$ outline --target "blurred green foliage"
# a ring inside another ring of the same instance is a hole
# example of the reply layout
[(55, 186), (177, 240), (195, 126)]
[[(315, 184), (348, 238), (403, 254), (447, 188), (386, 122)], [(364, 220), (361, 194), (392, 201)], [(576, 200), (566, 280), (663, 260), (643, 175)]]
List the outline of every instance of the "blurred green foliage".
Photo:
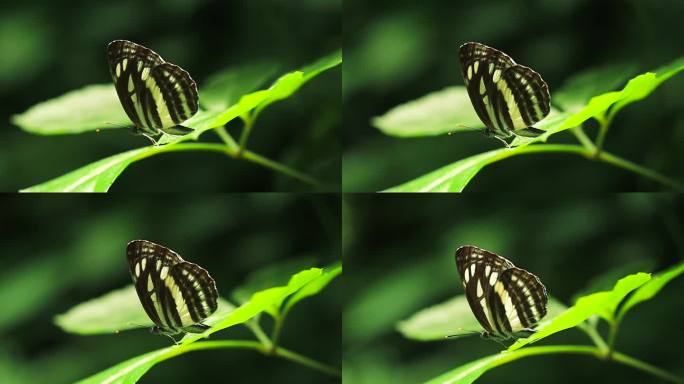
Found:
[[(371, 118), (382, 115), (394, 107), (447, 87), (462, 84), (457, 48), (466, 41), (477, 41), (499, 48), (512, 55), (516, 61), (534, 67), (550, 85), (552, 105), (555, 91), (579, 81), (575, 76), (591, 68), (613, 68), (614, 72), (625, 73), (632, 68), (644, 73), (670, 62), (683, 55), (681, 44), (670, 37), (679, 35), (684, 3), (677, 0), (650, 2), (631, 0), (588, 1), (580, 0), (517, 2), (508, 0), (480, 1), (373, 1), (350, 0), (345, 2), (344, 24), (345, 64), (343, 70), (343, 101), (345, 113), (343, 141), (344, 161), (343, 190), (348, 191), (378, 191), (397, 185), (463, 158), (501, 147), (501, 143), (475, 132), (416, 139), (402, 139), (385, 136), (371, 125)], [(617, 117), (606, 140), (605, 150), (678, 179), (684, 178), (684, 169), (678, 155), (684, 150), (684, 116), (680, 94), (684, 88), (684, 80), (682, 75), (673, 78), (647, 98), (624, 109)], [(653, 189), (659, 187), (634, 175), (572, 156), (554, 155), (534, 155), (511, 159), (486, 168), (467, 188), (474, 191), (513, 190), (524, 192), (551, 191), (616, 191)], [(598, 125), (592, 121), (586, 131), (592, 137), (596, 136)], [(564, 143), (575, 139), (558, 137), (551, 142)], [(550, 186), (547, 179), (550, 174), (559, 175)]]
[[(0, 67), (0, 139), (3, 149), (0, 153), (0, 190), (13, 191), (52, 178), (101, 158), (148, 144), (144, 138), (134, 136), (125, 130), (106, 130), (74, 136), (54, 137), (32, 137), (10, 124), (9, 117), (25, 111), (30, 106), (89, 84), (111, 82), (105, 56), (105, 45), (113, 39), (123, 38), (142, 43), (189, 71), (200, 86), (213, 81), (209, 76), (222, 70), (268, 62), (285, 72), (295, 70), (341, 47), (341, 0), (287, 2), (280, 0), (235, 1), (184, 0), (144, 2), (129, 0), (110, 2), (59, 1), (47, 2), (33, 0), (3, 5), (0, 21), (0, 47), (5, 52)], [(341, 108), (339, 96), (341, 70), (337, 68), (303, 87), (295, 100), (286, 100), (264, 111), (250, 139), (250, 149), (321, 179), (327, 184), (338, 185), (340, 174), (339, 133)], [(219, 155), (203, 153), (166, 154), (132, 167), (117, 183), (113, 191), (299, 190), (308, 188), (297, 181), (251, 164), (236, 162)], [(237, 121), (228, 126), (228, 130), (240, 127)]]
[[(324, 267), (340, 260), (340, 231), (339, 200), (333, 196), (269, 194), (180, 196), (182, 195), (32, 196), (5, 195), (0, 201), (2, 240), (0, 244), (3, 266), (0, 276), (0, 298), (6, 305), (0, 315), (0, 383), (70, 382), (95, 373), (133, 356), (169, 345), (170, 340), (141, 329), (108, 335), (80, 336), (65, 333), (52, 323), (53, 317), (80, 303), (131, 283), (124, 247), (131, 239), (142, 238), (165, 244), (210, 271), (221, 295), (229, 297), (233, 290), (252, 280), (250, 276), (265, 267), (271, 268), (280, 263), (290, 264), (298, 260), (308, 260), (308, 266)], [(226, 370), (236, 382), (269, 382), (285, 376), (303, 382), (320, 382), (326, 376), (299, 365), (249, 352), (224, 350), (189, 354), (153, 368), (141, 382), (213, 382), (224, 379)], [(334, 280), (324, 291), (303, 301), (290, 311), (282, 335), (282, 346), (339, 368), (340, 354), (341, 286)], [(250, 333), (243, 327), (234, 327), (211, 338), (253, 339)], [(267, 317), (262, 323), (267, 331), (273, 325)], [(288, 283), (273, 277), (271, 286)]]
[[(497, 353), (502, 348), (498, 344), (475, 337), (425, 342), (405, 339), (396, 328), (397, 324), (421, 310), (446, 301), (462, 293), (453, 253), (459, 245), (474, 244), (496, 252), (541, 277), (550, 296), (570, 305), (577, 293), (611, 289), (617, 279), (633, 273), (661, 271), (684, 260), (684, 201), (680, 195), (660, 194), (626, 194), (590, 197), (531, 196), (499, 194), (451, 195), (434, 194), (370, 195), (346, 195), (343, 207), (343, 255), (345, 262), (345, 301), (343, 327), (344, 380), (355, 383), (411, 383), (428, 380), (478, 358)], [(682, 376), (684, 363), (678, 348), (684, 339), (677, 331), (684, 305), (680, 298), (684, 290), (684, 278), (673, 279), (654, 299), (633, 308), (623, 320), (616, 343), (617, 350)], [(536, 382), (572, 383), (583, 382), (654, 382), (652, 377), (630, 368), (583, 356), (554, 355), (520, 360), (492, 370), (483, 377), (483, 382), (509, 383)], [(574, 329), (558, 333), (535, 344), (592, 344), (586, 334)]]

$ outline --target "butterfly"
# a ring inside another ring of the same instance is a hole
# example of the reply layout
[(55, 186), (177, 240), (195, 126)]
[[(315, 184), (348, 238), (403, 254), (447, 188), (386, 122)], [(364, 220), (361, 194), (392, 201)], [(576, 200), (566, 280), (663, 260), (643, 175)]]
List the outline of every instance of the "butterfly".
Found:
[(128, 243), (126, 251), (131, 275), (140, 301), (146, 313), (155, 325), (151, 331), (156, 334), (173, 335), (180, 333), (201, 333), (210, 327), (200, 322), (217, 310), (218, 293), (215, 282), (206, 270), (195, 264), (184, 260), (175, 252), (161, 245), (145, 240), (135, 240)]
[(532, 126), (548, 115), (550, 111), (550, 97), (547, 85), (538, 73), (527, 67), (515, 63), (511, 57), (498, 50), (477, 42), (469, 42), (460, 46), (460, 55), (461, 69), (467, 91), (472, 104), (478, 116), (485, 126), (485, 134), (502, 140), (514, 136), (535, 137), (545, 132)]
[(512, 262), (496, 254), (472, 245), (468, 245), (457, 248), (455, 255), (456, 264), (464, 288), (467, 300), (472, 311), (478, 321), (484, 329), (483, 337), (498, 340), (515, 339), (528, 336), (534, 332), (534, 326), (547, 314), (547, 304), (548, 300), (545, 288), (537, 276), (525, 270), (515, 267)]
[(183, 135), (193, 130), (179, 125), (194, 115), (198, 110), (198, 95), (196, 83), (185, 70), (176, 65), (166, 62), (155, 52), (141, 45), (125, 40), (114, 40), (107, 47), (107, 54), (110, 71), (118, 97), (127, 115), (134, 124), (134, 132), (142, 134), (155, 142), (154, 137), (164, 133), (176, 135)]

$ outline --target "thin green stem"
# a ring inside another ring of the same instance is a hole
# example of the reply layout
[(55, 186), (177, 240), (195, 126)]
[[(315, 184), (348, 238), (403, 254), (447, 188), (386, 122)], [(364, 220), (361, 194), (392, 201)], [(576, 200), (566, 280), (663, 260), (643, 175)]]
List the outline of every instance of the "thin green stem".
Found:
[(582, 127), (581, 126), (577, 126), (577, 127), (571, 129), (571, 132), (575, 135), (578, 140), (583, 146), (586, 149), (592, 152), (596, 150), (596, 148), (594, 144), (591, 140), (585, 133)]
[(608, 345), (606, 343), (597, 331), (595, 327), (590, 324), (583, 323), (578, 327), (582, 330), (589, 336), (594, 343), (603, 353), (607, 353), (609, 349)]
[(236, 159), (240, 158), (254, 163), (284, 174), (310, 185), (316, 187), (320, 185), (317, 180), (305, 174), (272, 160), (247, 150), (240, 154), (239, 149), (233, 148), (227, 144), (209, 143), (188, 143), (187, 142), (154, 147), (150, 150), (141, 152), (134, 160), (135, 161), (144, 159), (160, 153), (172, 152), (195, 151), (209, 151), (222, 153)]
[(550, 346), (528, 347), (509, 352), (503, 352), (497, 360), (492, 363), (492, 366), (497, 366), (529, 356), (552, 354), (576, 354), (591, 355), (603, 360), (612, 361), (626, 365), (640, 370), (670, 382), (677, 383), (684, 383), (684, 378), (679, 377), (657, 367), (620, 353), (615, 351), (610, 357), (599, 348), (591, 346), (571, 345), (559, 345), (557, 346)]
[(251, 133), (255, 119), (252, 116), (246, 115), (242, 117), (244, 125), (239, 141), (239, 150), (238, 154), (242, 154), (245, 151), (247, 142)]
[(254, 334), (264, 347), (269, 348), (267, 349), (272, 349), (274, 344), (272, 340), (268, 337), (262, 329), (257, 320), (254, 318), (244, 324), (254, 333)]
[(604, 151), (597, 155), (596, 153), (578, 145), (554, 144), (537, 144), (518, 147), (503, 152), (490, 162), (493, 162), (519, 154), (547, 152), (558, 153), (571, 153), (579, 155), (591, 160), (599, 161), (627, 170), (676, 190), (684, 191), (684, 184), (650, 169), (639, 165)]
[(282, 164), (276, 162), (250, 151), (246, 150), (242, 153), (241, 157), (249, 161), (259, 164), (263, 166), (297, 179), (305, 183), (315, 187), (319, 187), (320, 186), (319, 182), (315, 179), (311, 177), (300, 172), (290, 168)]
[(221, 126), (214, 129), (214, 131), (223, 141), (227, 146), (236, 151), (239, 147), (235, 140), (234, 140), (230, 134), (226, 131), (225, 126)]
[(164, 354), (161, 360), (165, 360), (191, 351), (213, 349), (232, 348), (251, 349), (262, 353), (266, 355), (276, 356), (308, 367), (339, 378), (342, 375), (338, 369), (319, 362), (289, 350), (283, 348), (279, 348), (275, 351), (256, 341), (228, 340), (220, 340), (218, 341), (205, 341), (179, 345), (178, 347), (169, 349), (168, 353)]
[(669, 382), (682, 384), (684, 382), (684, 378), (678, 376), (668, 372), (662, 369), (636, 359), (618, 352), (614, 352), (612, 355), (612, 361), (618, 362), (623, 364), (640, 370), (653, 375), (662, 379)]
[(610, 124), (610, 119), (608, 119), (604, 116), (597, 116), (596, 118), (599, 123), (599, 131), (596, 142), (595, 155), (597, 157), (599, 156), (602, 150), (606, 135), (608, 131)]
[(275, 317), (275, 322), (273, 331), (271, 337), (272, 342), (273, 340), (273, 348), (276, 348), (278, 345), (279, 339), (282, 329), (284, 322), (284, 317), (281, 313), (279, 315)]
[(620, 324), (621, 323), (617, 320), (613, 319), (613, 320), (609, 322), (610, 326), (609, 331), (608, 342), (608, 346), (607, 355), (610, 359), (615, 350), (615, 343)]

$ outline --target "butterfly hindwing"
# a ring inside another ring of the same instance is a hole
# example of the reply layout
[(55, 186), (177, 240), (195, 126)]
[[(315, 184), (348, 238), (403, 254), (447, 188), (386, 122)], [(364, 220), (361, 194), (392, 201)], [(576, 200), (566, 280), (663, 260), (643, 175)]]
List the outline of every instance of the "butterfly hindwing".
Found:
[(127, 253), (131, 275), (139, 298), (145, 311), (161, 333), (173, 334), (181, 332), (200, 332), (207, 327), (200, 323), (204, 319), (213, 313), (217, 308), (218, 294), (214, 280), (210, 277), (207, 271), (195, 264), (185, 261), (175, 252), (165, 247), (146, 240), (134, 240), (127, 245)]
[(508, 260), (496, 254), (474, 246), (462, 246), (456, 252), (456, 264), (463, 284), (467, 299), (473, 313), (488, 335), (506, 339), (511, 337), (516, 338), (531, 331), (534, 327), (546, 313), (547, 297), (545, 288), (538, 278), (532, 273), (516, 267)]
[(472, 42), (461, 45), (460, 56), (462, 73), (469, 97), (478, 116), (485, 125), (488, 134), (502, 138), (506, 138), (512, 135), (527, 136), (536, 136), (544, 132), (531, 126), (542, 119), (550, 112), (550, 99), (547, 85), (538, 73), (527, 67), (517, 64), (506, 54), (498, 50), (479, 43)]
[(162, 132), (174, 134), (184, 134), (193, 130), (178, 125), (193, 116), (198, 110), (198, 96), (196, 84), (187, 72), (178, 66), (164, 61), (159, 55), (144, 46), (125, 40), (117, 40), (110, 43), (107, 48), (107, 53), (110, 71), (117, 94), (125, 112), (139, 131), (150, 136), (155, 136)]

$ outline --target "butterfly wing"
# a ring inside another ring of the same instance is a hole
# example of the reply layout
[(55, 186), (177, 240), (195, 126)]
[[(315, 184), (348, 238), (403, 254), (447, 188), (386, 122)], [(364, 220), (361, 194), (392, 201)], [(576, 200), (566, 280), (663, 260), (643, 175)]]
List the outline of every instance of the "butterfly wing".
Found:
[(497, 334), (510, 335), (530, 330), (546, 315), (548, 300), (545, 287), (535, 275), (525, 270), (516, 267), (512, 267), (502, 272), (493, 288), (489, 293), (488, 301), (490, 312), (494, 320), (494, 327)]
[(166, 310), (168, 303), (168, 295), (165, 280), (173, 266), (185, 262), (178, 254), (167, 248), (146, 240), (133, 240), (127, 246), (127, 256), (131, 275), (139, 298), (144, 310), (157, 327), (164, 329), (173, 328), (173, 316)]
[(470, 42), (460, 46), (460, 57), (462, 74), (470, 100), (479, 118), (487, 126), (487, 131), (495, 135), (505, 137), (511, 136), (498, 112), (499, 107), (497, 103), (499, 99), (497, 84), (503, 72), (515, 64), (511, 58), (499, 51), (479, 43)]
[(186, 120), (198, 111), (198, 96), (196, 84), (189, 74), (181, 68), (171, 63), (167, 63), (155, 52), (141, 45), (125, 40), (117, 40), (110, 43), (107, 48), (107, 52), (110, 71), (118, 97), (126, 113), (138, 130), (148, 135), (155, 136), (159, 134), (159, 130), (174, 134), (184, 134), (193, 130), (184, 127), (180, 128), (175, 127)]
[(153, 68), (149, 76), (145, 81), (147, 91), (145, 102), (151, 112), (151, 122), (153, 127), (171, 134), (186, 133), (193, 130), (179, 132), (175, 127), (193, 116), (198, 110), (198, 94), (196, 84), (187, 72), (178, 66), (170, 63), (163, 63)]
[(509, 56), (498, 50), (479, 43), (472, 42), (461, 45), (460, 52), (461, 68), (467, 91), (476, 112), (487, 128), (488, 133), (503, 138), (509, 137), (513, 134), (524, 136), (535, 136), (543, 132), (531, 126), (545, 117), (550, 112), (550, 100), (548, 87), (539, 74), (527, 67), (516, 64)]
[(478, 321), (488, 333), (496, 333), (496, 327), (492, 316), (489, 309), (488, 300), (492, 289), (498, 280), (500, 275), (506, 270), (513, 267), (512, 263), (506, 259), (498, 255), (475, 246), (467, 245), (458, 248), (455, 254), (456, 264), (466, 295), (466, 297), (471, 309)]
[(189, 327), (202, 321), (216, 311), (218, 304), (218, 292), (214, 281), (206, 270), (195, 264), (187, 261), (176, 265), (171, 269), (171, 275), (173, 278), (173, 287), (170, 295), (173, 300), (178, 316), (178, 322), (182, 328)]

